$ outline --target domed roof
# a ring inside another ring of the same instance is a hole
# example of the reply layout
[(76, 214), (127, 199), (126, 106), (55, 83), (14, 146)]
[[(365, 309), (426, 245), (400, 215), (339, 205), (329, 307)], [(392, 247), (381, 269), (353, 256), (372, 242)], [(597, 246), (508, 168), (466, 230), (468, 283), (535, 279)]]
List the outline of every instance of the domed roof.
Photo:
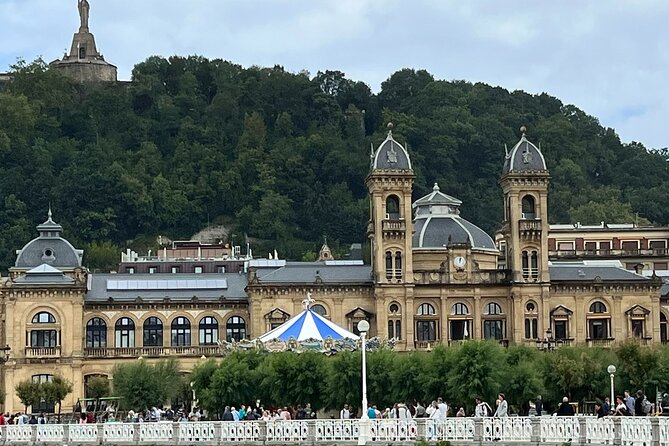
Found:
[(413, 248), (440, 249), (446, 248), (451, 244), (468, 244), (474, 249), (497, 250), (494, 241), (487, 233), (472, 223), (459, 216), (459, 206), (463, 203), (459, 200), (441, 192), (436, 182), (431, 193), (413, 203), (415, 211), (415, 232), (413, 236)]
[(528, 172), (547, 171), (545, 160), (539, 148), (527, 139), (525, 133), (525, 127), (521, 127), (522, 135), (520, 140), (511, 150), (506, 153), (503, 171), (503, 175), (512, 172)]
[(412, 168), (409, 154), (405, 148), (392, 137), (392, 124), (388, 124), (389, 130), (386, 138), (372, 155), (372, 169), (393, 170), (411, 170)]
[(83, 250), (76, 249), (65, 239), (61, 237), (62, 226), (54, 222), (52, 218), (51, 210), (49, 210), (47, 221), (37, 226), (39, 236), (28, 243), (21, 249), (16, 251), (17, 257), (15, 264), (15, 268), (30, 269), (46, 264), (56, 268), (65, 269), (69, 269), (80, 267), (83, 254)]

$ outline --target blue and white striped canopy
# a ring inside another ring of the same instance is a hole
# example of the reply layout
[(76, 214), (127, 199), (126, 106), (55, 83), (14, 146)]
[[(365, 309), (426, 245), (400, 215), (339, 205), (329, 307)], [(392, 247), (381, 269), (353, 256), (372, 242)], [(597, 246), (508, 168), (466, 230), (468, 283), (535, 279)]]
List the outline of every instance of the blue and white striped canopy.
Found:
[(265, 342), (277, 339), (281, 341), (288, 341), (292, 338), (297, 341), (302, 341), (308, 339), (324, 340), (329, 337), (336, 341), (345, 338), (357, 340), (358, 336), (344, 329), (309, 309), (306, 309), (283, 324), (258, 338), (261, 342)]

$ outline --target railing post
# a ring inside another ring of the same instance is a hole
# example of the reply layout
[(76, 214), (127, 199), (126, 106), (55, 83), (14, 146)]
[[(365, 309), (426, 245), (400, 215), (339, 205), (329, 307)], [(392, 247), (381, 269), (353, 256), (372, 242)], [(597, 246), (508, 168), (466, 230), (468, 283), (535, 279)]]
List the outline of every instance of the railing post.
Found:
[(63, 444), (70, 444), (69, 425), (70, 424), (63, 424)]
[(137, 445), (140, 443), (140, 431), (141, 427), (139, 423), (135, 423), (134, 425), (133, 423), (133, 442), (136, 446)]
[(474, 429), (473, 440), (474, 444), (482, 445), (483, 441), (483, 419), (477, 416), (474, 420)]
[(656, 417), (652, 417), (650, 420), (651, 424), (651, 444), (656, 445), (660, 444), (660, 419)]
[(622, 444), (622, 417), (611, 417), (613, 418), (614, 430), (614, 436), (613, 445), (616, 446), (621, 446)]
[(316, 443), (316, 435), (317, 433), (316, 424), (315, 420), (308, 420), (306, 421), (307, 425), (307, 444), (310, 445), (315, 445)]
[(579, 444), (583, 445), (587, 444), (587, 420), (585, 416), (578, 416), (579, 425), (580, 433), (580, 437)]
[(415, 420), (416, 422), (416, 427), (417, 431), (416, 440), (419, 441), (424, 441), (426, 440), (427, 432), (427, 419), (420, 418)]
[(104, 424), (97, 424), (97, 438), (98, 436), (97, 444), (101, 445), (104, 444)]
[(538, 445), (541, 441), (541, 417), (530, 417), (530, 420), (532, 431), (530, 438), (530, 443)]
[(31, 442), (33, 445), (37, 443), (37, 425), (32, 425), (31, 428)]
[(214, 425), (214, 439), (216, 444), (221, 444), (223, 440), (222, 439), (222, 427), (221, 422), (215, 422)]
[(173, 441), (174, 445), (179, 444), (180, 438), (180, 427), (179, 429), (180, 423), (177, 421), (173, 421)]
[(266, 443), (267, 433), (267, 422), (263, 420), (262, 420), (260, 421), (259, 422), (258, 441), (261, 445)]

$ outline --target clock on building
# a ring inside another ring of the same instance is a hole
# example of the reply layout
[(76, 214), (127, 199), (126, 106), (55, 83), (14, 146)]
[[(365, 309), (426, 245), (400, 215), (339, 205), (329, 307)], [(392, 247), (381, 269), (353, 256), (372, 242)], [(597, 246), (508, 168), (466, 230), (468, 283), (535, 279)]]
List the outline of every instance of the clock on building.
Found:
[(465, 264), (466, 264), (466, 260), (464, 257), (460, 256), (456, 256), (453, 261), (454, 266), (457, 268), (464, 268)]

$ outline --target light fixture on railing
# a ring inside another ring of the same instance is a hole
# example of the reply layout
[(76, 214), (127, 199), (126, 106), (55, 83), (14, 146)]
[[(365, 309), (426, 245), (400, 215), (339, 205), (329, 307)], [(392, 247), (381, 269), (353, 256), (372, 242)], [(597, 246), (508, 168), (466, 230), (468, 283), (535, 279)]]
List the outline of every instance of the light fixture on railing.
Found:
[(11, 348), (9, 345), (5, 345), (7, 346), (0, 348), (0, 350), (4, 351), (4, 355), (0, 355), (0, 363), (5, 363), (9, 360), (10, 356), (10, 352)]
[(557, 347), (561, 346), (563, 342), (560, 340), (558, 341), (553, 338), (551, 329), (549, 327), (546, 332), (544, 339), (537, 339), (536, 342), (537, 346), (540, 350), (549, 351), (553, 351)]

